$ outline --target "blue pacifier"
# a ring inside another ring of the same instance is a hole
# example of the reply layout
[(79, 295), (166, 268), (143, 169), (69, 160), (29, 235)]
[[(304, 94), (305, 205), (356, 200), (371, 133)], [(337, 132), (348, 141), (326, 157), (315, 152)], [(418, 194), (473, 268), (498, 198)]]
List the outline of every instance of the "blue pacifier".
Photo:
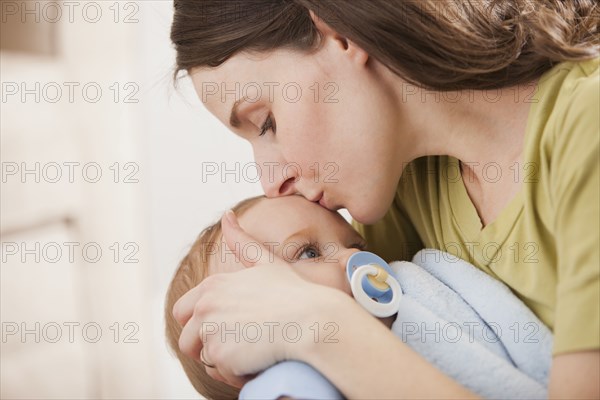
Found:
[(360, 304), (373, 315), (381, 318), (391, 316), (397, 312), (402, 293), (400, 286), (394, 276), (393, 272), (387, 263), (380, 257), (370, 252), (362, 251), (353, 254), (349, 259), (346, 266), (347, 275), (354, 298)]

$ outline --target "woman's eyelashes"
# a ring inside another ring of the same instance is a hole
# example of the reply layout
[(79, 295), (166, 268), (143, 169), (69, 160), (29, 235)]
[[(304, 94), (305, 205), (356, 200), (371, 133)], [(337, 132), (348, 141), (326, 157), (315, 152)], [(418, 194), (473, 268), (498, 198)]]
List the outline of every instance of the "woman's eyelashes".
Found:
[(351, 245), (349, 248), (353, 248), (363, 251), (367, 250), (367, 245), (366, 241), (362, 240), (361, 241)]
[(276, 131), (276, 127), (275, 122), (271, 114), (269, 114), (266, 119), (262, 126), (261, 125), (259, 136), (263, 136), (268, 130), (272, 130), (274, 134)]

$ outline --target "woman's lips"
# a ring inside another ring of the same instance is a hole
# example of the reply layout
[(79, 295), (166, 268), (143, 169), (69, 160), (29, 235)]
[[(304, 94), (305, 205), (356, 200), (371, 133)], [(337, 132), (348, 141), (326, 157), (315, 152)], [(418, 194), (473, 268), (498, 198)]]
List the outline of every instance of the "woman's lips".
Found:
[(310, 201), (317, 203), (321, 206), (329, 210), (334, 211), (342, 207), (338, 207), (336, 208), (330, 207), (329, 202), (326, 200), (324, 192), (322, 192), (312, 200)]
[(325, 199), (324, 195), (322, 195), (318, 202), (322, 207), (329, 209), (329, 207), (328, 207), (326, 202)]
[(317, 203), (322, 199), (324, 193), (322, 192), (317, 195), (311, 198), (312, 197), (304, 196), (307, 200), (308, 200), (312, 202)]
[(336, 211), (343, 207), (341, 207), (336, 205), (329, 204), (331, 203), (326, 199), (324, 193), (319, 200), (318, 202), (322, 207), (326, 208), (331, 211)]

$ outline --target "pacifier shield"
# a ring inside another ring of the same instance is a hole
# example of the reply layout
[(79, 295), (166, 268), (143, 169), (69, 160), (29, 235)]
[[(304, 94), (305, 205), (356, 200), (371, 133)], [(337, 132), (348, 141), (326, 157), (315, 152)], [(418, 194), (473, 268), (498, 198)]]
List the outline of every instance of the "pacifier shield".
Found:
[(348, 260), (346, 267), (347, 276), (349, 280), (352, 293), (356, 301), (374, 316), (382, 318), (390, 316), (396, 313), (398, 309), (402, 295), (402, 290), (390, 267), (381, 257), (369, 252), (362, 251), (353, 254)]
[[(393, 277), (393, 271), (383, 259), (377, 255), (373, 253), (365, 251), (361, 251), (353, 254), (349, 259), (346, 266), (347, 277), (350, 282), (352, 280), (352, 276), (358, 267), (365, 265), (374, 265), (383, 269), (390, 275)], [(384, 283), (379, 283), (375, 280), (373, 275), (367, 275), (362, 280), (362, 287), (365, 293), (369, 296), (376, 299), (380, 302), (389, 302), (392, 297), (392, 292), (388, 285)]]

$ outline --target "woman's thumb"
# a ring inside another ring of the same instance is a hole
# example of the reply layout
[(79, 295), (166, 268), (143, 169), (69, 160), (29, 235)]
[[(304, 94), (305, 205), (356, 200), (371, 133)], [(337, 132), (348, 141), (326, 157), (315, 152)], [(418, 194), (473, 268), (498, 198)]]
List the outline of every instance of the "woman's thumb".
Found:
[(223, 236), (226, 244), (230, 251), (234, 253), (237, 260), (241, 261), (245, 267), (251, 267), (258, 264), (270, 263), (274, 261), (274, 255), (264, 246), (257, 240), (248, 234), (240, 225), (235, 214), (232, 210), (228, 210), (223, 216), (221, 222), (223, 232)]

